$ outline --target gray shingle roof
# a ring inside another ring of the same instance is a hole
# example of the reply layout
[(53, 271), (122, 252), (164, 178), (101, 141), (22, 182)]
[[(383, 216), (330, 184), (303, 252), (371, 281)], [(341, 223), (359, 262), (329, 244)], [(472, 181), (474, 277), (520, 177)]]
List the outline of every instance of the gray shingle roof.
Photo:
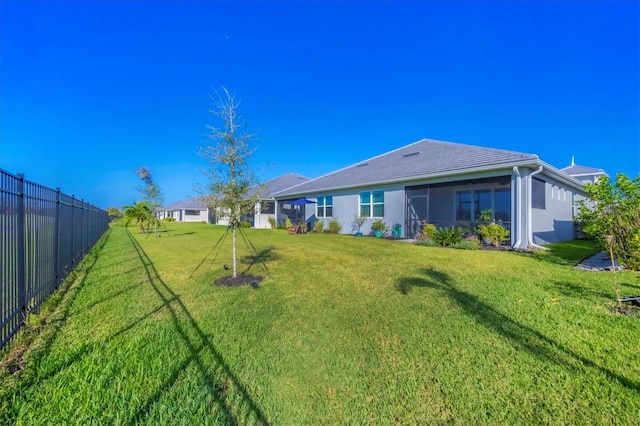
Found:
[(467, 169), (487, 168), (538, 159), (538, 155), (428, 139), (424, 139), (419, 141), (388, 152), (309, 181), (300, 185), (278, 192), (278, 196), (313, 192), (334, 189), (351, 186), (357, 186), (392, 181), (408, 180), (424, 176), (436, 176), (440, 174), (444, 175), (463, 171)]
[(187, 209), (188, 210), (206, 210), (206, 206), (202, 203), (200, 199), (196, 198), (188, 198), (190, 199), (183, 200), (164, 206), (161, 210), (171, 211)]
[(603, 169), (577, 165), (573, 164), (573, 165), (566, 167), (561, 170), (571, 176), (597, 175), (607, 175)]
[[(264, 191), (262, 195), (262, 199), (271, 198), (276, 193), (300, 184), (308, 181), (309, 178), (293, 173), (288, 173), (267, 181), (263, 183)], [(249, 189), (248, 196), (252, 196), (258, 188), (258, 185)]]

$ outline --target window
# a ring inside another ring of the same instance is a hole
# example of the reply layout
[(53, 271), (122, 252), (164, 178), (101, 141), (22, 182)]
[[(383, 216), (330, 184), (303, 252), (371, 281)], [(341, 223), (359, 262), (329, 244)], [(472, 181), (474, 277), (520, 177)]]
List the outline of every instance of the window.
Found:
[(471, 221), (471, 192), (469, 191), (456, 192), (456, 221)]
[(359, 193), (359, 202), (360, 206), (359, 210), (361, 216), (370, 217), (384, 217), (384, 191), (368, 191)]
[(185, 210), (185, 215), (192, 216), (196, 216), (200, 215), (200, 211), (198, 210)]
[(455, 219), (458, 221), (469, 221), (473, 220), (478, 221), (482, 212), (486, 210), (491, 210), (491, 219), (500, 222), (511, 220), (511, 193), (510, 189), (487, 189), (489, 190), (463, 191), (456, 192), (455, 199)]
[(511, 221), (511, 191), (508, 189), (496, 189), (494, 192), (494, 220), (499, 222), (504, 221), (506, 222)]
[(333, 204), (332, 200), (332, 196), (318, 196), (317, 199), (317, 203), (316, 205), (317, 209), (316, 216), (319, 218), (332, 217)]
[(261, 203), (261, 213), (264, 214), (275, 214), (275, 202), (271, 201), (265, 201)]
[(479, 220), (482, 211), (488, 210), (492, 210), (492, 195), (491, 190), (484, 190), (480, 191), (476, 191), (473, 193), (474, 197), (474, 216), (475, 220)]
[(531, 198), (532, 206), (533, 208), (544, 209), (546, 208), (545, 185), (545, 181), (536, 178), (532, 178), (531, 186), (532, 190)]

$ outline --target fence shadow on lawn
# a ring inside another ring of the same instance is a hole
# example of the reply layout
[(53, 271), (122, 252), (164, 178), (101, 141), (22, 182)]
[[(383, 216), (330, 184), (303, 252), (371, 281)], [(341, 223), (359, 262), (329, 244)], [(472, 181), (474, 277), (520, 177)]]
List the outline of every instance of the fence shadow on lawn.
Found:
[(573, 369), (578, 369), (573, 365), (580, 363), (587, 367), (595, 369), (611, 379), (636, 392), (640, 392), (640, 384), (608, 369), (581, 355), (575, 353), (564, 346), (535, 330), (512, 319), (496, 310), (473, 295), (455, 288), (448, 274), (432, 269), (423, 269), (421, 272), (427, 277), (402, 277), (397, 280), (396, 287), (402, 294), (408, 295), (413, 287), (420, 287), (436, 289), (444, 292), (466, 312), (474, 317), (481, 324), (505, 337), (537, 358)]
[[(181, 372), (187, 368), (191, 363), (195, 363), (210, 392), (225, 415), (225, 421), (230, 424), (268, 424), (269, 422), (266, 416), (249, 394), (248, 390), (240, 381), (230, 368), (220, 353), (212, 343), (209, 338), (199, 326), (178, 295), (171, 290), (159, 275), (152, 261), (128, 229), (127, 234), (139, 257), (144, 266), (149, 283), (162, 302), (161, 308), (166, 308), (170, 313), (173, 326), (190, 351), (190, 356), (174, 370), (167, 381), (157, 389), (137, 411), (130, 423), (137, 423), (143, 421), (152, 405), (160, 399), (164, 393), (168, 391), (178, 379)], [(205, 350), (212, 354), (217, 364), (216, 369), (232, 382), (242, 399), (242, 413), (234, 413), (230, 404), (225, 403), (225, 385), (208, 372), (200, 353)], [(201, 342), (194, 342), (189, 336), (187, 326), (194, 330)], [(184, 315), (189, 323), (185, 327), (179, 319), (180, 315)], [(177, 308), (173, 307), (176, 302)]]

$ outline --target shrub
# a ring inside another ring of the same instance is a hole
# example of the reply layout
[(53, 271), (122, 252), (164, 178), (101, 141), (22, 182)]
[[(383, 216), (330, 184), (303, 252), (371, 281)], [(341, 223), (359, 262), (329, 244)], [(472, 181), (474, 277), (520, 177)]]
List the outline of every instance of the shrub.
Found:
[(612, 260), (617, 259), (631, 269), (637, 269), (640, 264), (640, 175), (633, 180), (621, 173), (616, 176), (615, 182), (611, 182), (610, 177), (601, 177), (596, 182), (585, 184), (584, 188), (588, 196), (588, 201), (578, 201), (579, 210), (577, 221), (583, 232), (586, 236), (596, 239), (602, 247), (607, 249)]
[(420, 239), (416, 241), (416, 243), (417, 245), (430, 247), (439, 247), (440, 245), (439, 243), (432, 239)]
[(460, 242), (462, 238), (464, 232), (462, 228), (455, 226), (450, 227), (445, 227), (439, 228), (434, 232), (433, 239), (441, 246), (448, 247)]
[(239, 227), (244, 228), (249, 228), (251, 227), (251, 223), (246, 221), (243, 221), (239, 222)]
[(287, 217), (285, 220), (285, 229), (287, 229), (294, 226), (293, 225), (293, 224), (291, 220)]
[(480, 239), (477, 236), (474, 235), (466, 237), (459, 242), (451, 245), (452, 248), (470, 250), (478, 250), (481, 245)]
[(510, 232), (505, 228), (503, 226), (496, 223), (492, 223), (490, 224), (483, 224), (478, 227), (478, 233), (484, 238), (488, 239), (495, 248), (508, 239)]
[(382, 219), (375, 219), (372, 224), (371, 226), (371, 230), (373, 231), (377, 231), (385, 233), (389, 230), (389, 228), (384, 222)]
[(417, 240), (433, 240), (433, 236), (436, 230), (436, 226), (432, 224), (427, 224), (422, 225), (421, 231), (416, 237)]
[(175, 222), (176, 220), (176, 218), (174, 217), (168, 217), (164, 219), (164, 221), (169, 222)]
[(317, 220), (314, 225), (313, 230), (314, 232), (318, 233), (322, 233), (324, 230), (324, 222), (321, 220)]
[(329, 233), (335, 234), (339, 233), (342, 228), (342, 226), (335, 217), (329, 221), (328, 228)]
[(427, 223), (428, 224), (424, 224), (422, 228), (422, 233), (426, 235), (427, 237), (432, 238), (434, 233), (436, 230), (437, 229), (435, 225)]
[(268, 222), (269, 224), (271, 229), (276, 229), (277, 225), (276, 220), (274, 217), (270, 217), (268, 218)]
[(356, 231), (357, 233), (361, 232), (361, 228), (362, 226), (365, 222), (367, 218), (366, 216), (363, 216), (356, 214), (352, 223), (352, 229)]

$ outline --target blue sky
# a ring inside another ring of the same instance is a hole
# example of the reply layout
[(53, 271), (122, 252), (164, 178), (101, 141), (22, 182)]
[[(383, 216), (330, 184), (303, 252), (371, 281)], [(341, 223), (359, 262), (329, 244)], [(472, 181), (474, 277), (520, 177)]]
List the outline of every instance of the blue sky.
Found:
[(559, 168), (569, 165), (573, 154), (577, 164), (602, 168), (612, 176), (620, 172), (634, 178), (640, 171), (640, 7), (637, 1), (430, 1), (276, 2), (184, 1), (44, 1), (40, 2), (1, 0), (0, 5), (0, 167), (103, 207), (122, 206), (140, 198), (134, 168), (148, 166), (171, 203), (195, 194), (194, 184), (206, 182), (199, 170), (207, 165), (195, 152), (206, 139), (206, 124), (213, 124), (210, 96), (223, 85), (234, 93), (251, 131), (258, 133), (252, 167), (263, 181), (291, 171), (313, 178), (426, 137), (537, 154), (542, 160)]

